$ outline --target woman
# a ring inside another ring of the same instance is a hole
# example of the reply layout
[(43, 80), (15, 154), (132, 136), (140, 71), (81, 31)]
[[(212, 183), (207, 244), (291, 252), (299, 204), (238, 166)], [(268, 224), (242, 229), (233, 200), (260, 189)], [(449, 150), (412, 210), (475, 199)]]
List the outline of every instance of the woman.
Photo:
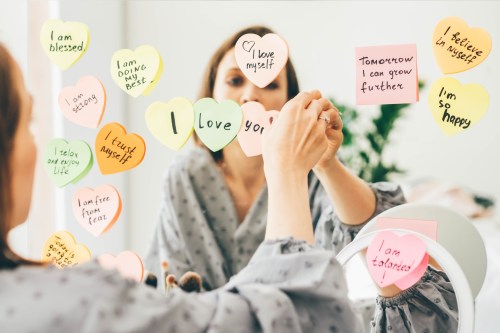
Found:
[[(146, 260), (146, 268), (157, 275), (161, 274), (161, 261), (169, 261), (169, 271), (179, 276), (188, 271), (197, 271), (203, 278), (204, 288), (208, 290), (222, 286), (235, 274), (245, 267), (258, 246), (263, 241), (268, 211), (267, 204), (269, 177), (265, 177), (263, 156), (246, 157), (236, 139), (221, 151), (211, 153), (197, 140), (198, 147), (190, 150), (186, 149), (176, 157), (169, 168), (164, 185), (164, 197), (159, 220)], [(400, 187), (387, 183), (368, 184), (349, 172), (337, 159), (336, 153), (342, 142), (342, 122), (338, 113), (324, 97), (321, 102), (333, 109), (328, 116), (329, 122), (327, 129), (328, 147), (308, 176), (308, 197), (313, 222), (315, 241), (325, 248), (337, 252), (350, 241), (370, 218), (391, 207), (405, 202)], [(293, 66), (290, 60), (272, 83), (262, 89), (254, 85), (245, 77), (237, 66), (234, 54), (234, 46), (239, 37), (250, 32), (262, 36), (273, 31), (264, 27), (251, 27), (235, 34), (220, 47), (211, 59), (203, 81), (200, 97), (212, 97), (219, 101), (230, 99), (242, 104), (252, 101), (260, 102), (268, 110), (281, 110), (284, 104), (299, 93), (298, 83)], [(288, 138), (282, 143), (290, 144)]]
[[(317, 103), (319, 92), (303, 93), (283, 107), (283, 116), (270, 131), (265, 154), (267, 175), (274, 180), (269, 186), (271, 204), (274, 208), (269, 210), (270, 221), (265, 242), (258, 250), (250, 267), (244, 270), (222, 289), (203, 294), (187, 293), (177, 289), (165, 296), (148, 287), (123, 279), (115, 272), (103, 270), (95, 261), (73, 268), (58, 270), (53, 266), (27, 261), (12, 252), (7, 243), (7, 232), (24, 221), (29, 211), (36, 154), (34, 142), (29, 129), (32, 101), (24, 85), (20, 68), (0, 43), (0, 157), (0, 298), (0, 332), (175, 332), (238, 331), (247, 332), (360, 331), (359, 324), (346, 296), (346, 286), (340, 265), (331, 254), (308, 245), (312, 240), (312, 229), (307, 200), (306, 175), (326, 149), (325, 122), (317, 119), (321, 112), (328, 111), (328, 105)], [(278, 130), (282, 127), (296, 126), (299, 131), (291, 140), (296, 143), (292, 149), (282, 150), (280, 143), (283, 134)], [(294, 168), (284, 172), (280, 169), (292, 163)], [(294, 156), (301, 156), (300, 163), (292, 161)], [(293, 119), (301, 120), (299, 124), (292, 124)], [(287, 208), (290, 203), (294, 206), (293, 212)]]

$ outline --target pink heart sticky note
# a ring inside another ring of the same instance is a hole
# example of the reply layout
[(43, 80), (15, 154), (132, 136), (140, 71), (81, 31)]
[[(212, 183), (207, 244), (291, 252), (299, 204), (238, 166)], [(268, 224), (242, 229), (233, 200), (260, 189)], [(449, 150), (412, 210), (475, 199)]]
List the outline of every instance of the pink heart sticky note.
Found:
[(97, 237), (108, 231), (114, 224), (117, 220), (121, 212), (122, 206), (121, 198), (117, 190), (112, 185), (103, 185), (94, 190), (90, 188), (83, 188), (74, 193), (72, 203), (73, 212), (76, 219), (88, 232)]
[[(406, 278), (420, 266), (426, 254), (426, 249), (425, 244), (420, 238), (415, 235), (409, 234), (403, 236), (399, 236), (390, 231), (382, 231), (376, 235), (368, 247), (366, 258), (368, 269), (375, 282), (381, 287), (385, 287)], [(418, 276), (414, 274), (412, 277), (414, 279)], [(402, 284), (408, 284), (405, 279)], [(423, 275), (423, 272), (417, 279)]]
[(399, 280), (394, 283), (399, 289), (404, 290), (409, 288), (419, 281), (427, 269), (427, 268), (429, 264), (429, 255), (426, 253), (423, 259), (416, 269), (411, 272), (406, 276)]
[(106, 269), (117, 270), (123, 277), (132, 279), (138, 282), (142, 281), (144, 273), (144, 268), (143, 263), (140, 257), (136, 254), (130, 251), (123, 251), (116, 257), (110, 254), (103, 254), (98, 257), (98, 260), (101, 266)]
[(266, 34), (263, 38), (255, 34), (245, 34), (239, 38), (235, 46), (235, 55), (237, 63), (244, 75), (253, 83), (260, 88), (264, 88), (275, 79), (286, 64), (288, 59), (288, 46), (284, 40), (279, 36), (275, 34)]
[(242, 105), (241, 107), (243, 114), (243, 125), (237, 135), (238, 141), (243, 151), (248, 157), (260, 155), (262, 154), (262, 147), (261, 138), (263, 133), (268, 126), (270, 126), (270, 119), (278, 116), (280, 111), (266, 111), (263, 105), (257, 102), (249, 102)]
[(58, 99), (59, 105), (62, 112), (67, 119), (79, 125), (92, 128), (96, 128), (100, 124), (106, 105), (106, 93), (103, 85), (100, 80), (92, 76), (84, 76), (77, 82), (76, 86), (65, 87), (60, 93)]

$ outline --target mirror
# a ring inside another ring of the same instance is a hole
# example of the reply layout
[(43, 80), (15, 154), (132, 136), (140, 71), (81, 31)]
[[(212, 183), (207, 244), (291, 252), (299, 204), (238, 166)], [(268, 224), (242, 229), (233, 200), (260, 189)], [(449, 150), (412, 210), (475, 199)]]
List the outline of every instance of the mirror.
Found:
[[(357, 235), (355, 239), (338, 254), (337, 259), (350, 271), (347, 275), (348, 280), (350, 274), (357, 276), (364, 270), (364, 277), (368, 275), (366, 266), (357, 254), (367, 248), (371, 242), (380, 230), (376, 230), (377, 217), (388, 216), (401, 218), (433, 220), (438, 223), (438, 239), (435, 241), (424, 235), (408, 229), (402, 223), (399, 229), (382, 229), (392, 231), (400, 235), (409, 234), (417, 235), (425, 242), (428, 255), (436, 260), (448, 277), (453, 286), (457, 298), (459, 317), (460, 317), (458, 332), (472, 332), (474, 327), (474, 300), (482, 286), (486, 272), (486, 253), (482, 239), (473, 225), (464, 217), (444, 207), (422, 204), (406, 204), (388, 210), (371, 220), (363, 230)], [(350, 285), (350, 290), (359, 290), (358, 294), (351, 294), (353, 300), (361, 305), (361, 311), (365, 319), (370, 317), (369, 309), (370, 295), (373, 295), (374, 287), (363, 295), (362, 291), (369, 289), (363, 277), (362, 288)], [(464, 244), (467, 243), (468, 255), (464, 255), (464, 251), (456, 244)], [(356, 263), (348, 262), (352, 259), (359, 261)], [(452, 233), (453, 237), (448, 236)]]

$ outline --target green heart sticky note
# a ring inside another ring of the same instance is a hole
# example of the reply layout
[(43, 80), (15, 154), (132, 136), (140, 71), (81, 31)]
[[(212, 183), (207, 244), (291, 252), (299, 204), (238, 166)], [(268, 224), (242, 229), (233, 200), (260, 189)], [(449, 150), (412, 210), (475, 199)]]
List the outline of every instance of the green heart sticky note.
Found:
[(220, 150), (234, 140), (240, 129), (243, 121), (243, 114), (240, 105), (233, 101), (229, 100), (218, 103), (213, 98), (203, 98), (194, 103), (195, 119), (195, 123), (194, 128), (201, 141), (213, 152)]
[(482, 119), (488, 109), (489, 103), (489, 97), (488, 93), (484, 87), (478, 84), (468, 84), (462, 85), (460, 81), (449, 77), (443, 77), (436, 81), (430, 88), (428, 100), (428, 104), (435, 121), (444, 133), (448, 135), (453, 135), (463, 131), (474, 125)]
[(50, 59), (63, 70), (67, 69), (77, 62), (87, 50), (89, 41), (89, 31), (87, 25), (77, 22), (64, 22), (60, 20), (52, 19), (46, 21), (43, 25), (40, 34), (40, 39), (42, 47)]
[(93, 163), (92, 151), (90, 146), (85, 141), (73, 141), (68, 143), (65, 139), (53, 139), (45, 146), (44, 155), (44, 163), (46, 172), (52, 179), (58, 187), (63, 187), (70, 183), (76, 183), (85, 177), (92, 167)]
[(110, 66), (112, 78), (119, 87), (131, 96), (136, 97), (140, 95), (148, 95), (154, 88), (157, 85), (163, 71), (163, 63), (159, 53), (154, 47), (148, 45), (144, 45), (137, 48), (133, 51), (128, 49), (122, 49), (115, 52), (112, 57)]
[(194, 113), (193, 106), (189, 100), (183, 97), (178, 97), (171, 99), (168, 103), (156, 102), (152, 103), (148, 108), (145, 115), (147, 127), (150, 131), (161, 143), (174, 150), (179, 150), (187, 141), (193, 132), (194, 120)]

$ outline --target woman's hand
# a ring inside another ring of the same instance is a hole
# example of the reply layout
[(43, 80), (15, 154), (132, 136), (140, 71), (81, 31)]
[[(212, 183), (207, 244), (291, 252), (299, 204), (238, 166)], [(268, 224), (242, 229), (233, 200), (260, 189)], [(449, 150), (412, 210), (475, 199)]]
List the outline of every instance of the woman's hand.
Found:
[(341, 145), (343, 141), (343, 135), (342, 130), (343, 124), (338, 110), (330, 101), (326, 100), (329, 106), (328, 110), (324, 112), (329, 120), (328, 126), (326, 128), (326, 134), (328, 145), (327, 149), (321, 157), (318, 162), (314, 168), (316, 170), (323, 170), (327, 169), (333, 165), (337, 161), (336, 156), (337, 152)]
[(334, 114), (329, 101), (322, 97), (318, 90), (309, 92), (302, 92), (285, 104), (278, 117), (263, 135), (263, 150), (264, 168), (268, 182), (281, 174), (285, 174), (305, 178), (307, 174), (328, 151), (330, 144), (326, 132), (332, 132), (327, 130), (327, 122), (317, 117), (324, 117), (323, 113)]
[(266, 239), (282, 238), (291, 236), (297, 239), (302, 239), (311, 243), (315, 242), (312, 227), (312, 220), (309, 205), (307, 174), (323, 155), (328, 147), (328, 140), (325, 133), (327, 125), (324, 119), (318, 119), (330, 106), (328, 101), (322, 98), (318, 91), (300, 93), (283, 107), (278, 117), (268, 129), (263, 133), (263, 149), (264, 169), (268, 186), (268, 221), (266, 231)]

